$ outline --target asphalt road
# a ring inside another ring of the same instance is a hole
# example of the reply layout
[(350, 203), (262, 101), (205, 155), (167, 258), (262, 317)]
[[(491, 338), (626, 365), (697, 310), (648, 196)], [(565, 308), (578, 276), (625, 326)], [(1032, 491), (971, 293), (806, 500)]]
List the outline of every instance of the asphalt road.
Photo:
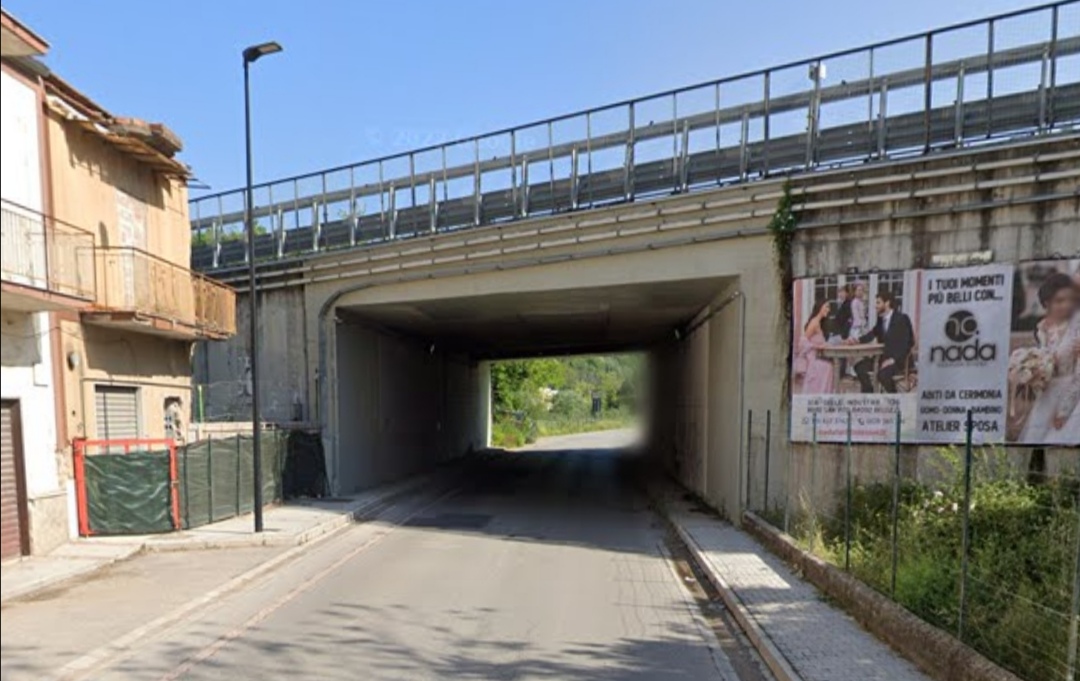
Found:
[[(735, 681), (737, 676), (667, 553), (665, 528), (631, 486), (632, 465), (611, 448), (626, 443), (628, 433), (612, 433), (552, 439), (540, 447), (494, 459), (386, 509), (377, 520), (353, 526), (289, 563), (146, 640), (110, 649), (108, 656), (69, 663), (67, 677), (123, 681), (236, 679), (421, 680), (432, 679), (640, 681)], [(8, 612), (4, 612), (4, 680), (23, 678), (11, 663), (17, 646), (9, 646)], [(110, 618), (107, 606), (99, 617)]]

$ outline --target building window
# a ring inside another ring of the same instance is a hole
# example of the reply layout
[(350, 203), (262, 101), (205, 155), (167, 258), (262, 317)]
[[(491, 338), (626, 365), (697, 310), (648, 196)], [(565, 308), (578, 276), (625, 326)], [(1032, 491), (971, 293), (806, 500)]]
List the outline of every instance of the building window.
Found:
[(98, 440), (129, 440), (139, 438), (138, 389), (133, 387), (106, 385), (96, 385), (95, 390), (96, 426)]
[(165, 438), (180, 442), (184, 441), (184, 422), (182, 410), (182, 400), (177, 397), (167, 397), (164, 402), (164, 428)]

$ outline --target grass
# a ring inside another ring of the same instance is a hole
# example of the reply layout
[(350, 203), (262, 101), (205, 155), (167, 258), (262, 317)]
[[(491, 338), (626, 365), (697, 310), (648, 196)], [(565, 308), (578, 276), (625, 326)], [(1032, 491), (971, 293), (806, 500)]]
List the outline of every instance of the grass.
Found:
[[(1067, 475), (1042, 484), (1032, 484), (1017, 472), (1007, 470), (1002, 457), (992, 454), (982, 457), (974, 473), (970, 519), (969, 576), (966, 583), (963, 641), (1028, 681), (1065, 681), (1068, 656), (1068, 635), (1080, 537), (1080, 479)], [(953, 459), (941, 484), (906, 483), (902, 488), (898, 517), (896, 591), (892, 594), (892, 484), (861, 484), (853, 491), (851, 565), (852, 573), (929, 622), (955, 635), (960, 629), (964, 490), (959, 460)], [(843, 567), (846, 547), (842, 497), (827, 516), (796, 518), (791, 534), (825, 560)]]
[(539, 438), (620, 429), (632, 426), (636, 422), (633, 415), (620, 412), (613, 412), (597, 417), (565, 417), (545, 418), (535, 421), (531, 419), (511, 417), (496, 419), (492, 427), (492, 446), (502, 448), (517, 448), (533, 443)]

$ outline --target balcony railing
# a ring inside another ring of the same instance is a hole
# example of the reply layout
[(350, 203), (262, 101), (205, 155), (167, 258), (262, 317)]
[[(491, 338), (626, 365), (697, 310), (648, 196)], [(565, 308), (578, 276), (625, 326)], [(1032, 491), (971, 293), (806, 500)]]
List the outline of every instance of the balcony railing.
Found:
[(190, 329), (194, 335), (227, 336), (235, 334), (235, 295), (232, 289), (183, 267), (133, 247), (97, 248), (98, 276), (101, 284), (96, 306), (108, 311), (128, 312), (177, 324)]
[(95, 299), (94, 236), (88, 232), (41, 213), (5, 200), (2, 203), (2, 247), (0, 251), (2, 262), (2, 281), (49, 293), (72, 298), (89, 303)]

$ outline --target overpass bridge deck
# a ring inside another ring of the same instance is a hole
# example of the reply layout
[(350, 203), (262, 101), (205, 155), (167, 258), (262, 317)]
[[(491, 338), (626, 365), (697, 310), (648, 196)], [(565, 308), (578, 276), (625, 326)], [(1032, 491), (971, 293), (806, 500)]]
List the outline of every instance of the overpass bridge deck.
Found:
[[(351, 247), (693, 191), (807, 170), (852, 166), (1031, 136), (1069, 132), (1080, 128), (1080, 0), (1069, 0), (1013, 13), (524, 126), (510, 130), (258, 186), (253, 214), (261, 228), (256, 243), (257, 260), (283, 260), (331, 249)], [(244, 192), (233, 191), (192, 200), (193, 267), (224, 273), (247, 262), (247, 247), (243, 242)]]

